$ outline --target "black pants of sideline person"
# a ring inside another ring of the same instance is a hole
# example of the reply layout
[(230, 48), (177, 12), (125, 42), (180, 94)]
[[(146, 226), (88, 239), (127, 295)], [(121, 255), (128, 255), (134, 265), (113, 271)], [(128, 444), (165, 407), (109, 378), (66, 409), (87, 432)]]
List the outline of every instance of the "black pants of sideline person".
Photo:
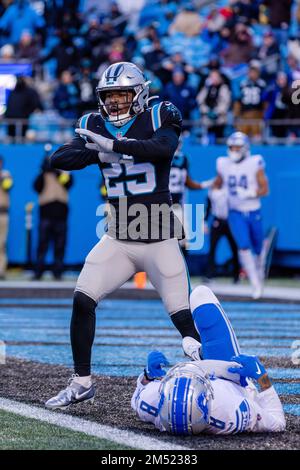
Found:
[(233, 273), (232, 273), (234, 281), (237, 282), (239, 278), (239, 268), (238, 251), (236, 243), (233, 237), (227, 220), (219, 219), (215, 217), (213, 221), (211, 226), (210, 237), (210, 246), (208, 258), (208, 262), (206, 272), (206, 277), (209, 278), (213, 277), (215, 269), (215, 255), (218, 243), (221, 238), (225, 236), (228, 241), (232, 252), (233, 270)]
[(64, 259), (67, 230), (67, 223), (65, 219), (49, 218), (41, 218), (39, 228), (39, 238), (37, 254), (37, 260), (35, 270), (35, 279), (40, 279), (45, 269), (45, 259), (49, 248), (53, 244), (54, 255), (53, 274), (56, 279), (60, 279), (64, 268)]

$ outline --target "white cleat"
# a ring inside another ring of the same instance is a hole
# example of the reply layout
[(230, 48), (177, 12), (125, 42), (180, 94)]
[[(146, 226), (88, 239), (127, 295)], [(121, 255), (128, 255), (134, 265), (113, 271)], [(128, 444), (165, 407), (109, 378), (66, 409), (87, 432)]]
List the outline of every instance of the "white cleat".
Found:
[(182, 347), (185, 355), (191, 358), (192, 360), (197, 361), (202, 359), (201, 354), (202, 350), (202, 346), (200, 342), (191, 337), (188, 336), (183, 338), (182, 343)]
[(264, 287), (262, 283), (258, 285), (254, 287), (253, 286), (252, 297), (255, 301), (256, 300), (260, 299), (262, 297), (263, 293), (263, 289)]

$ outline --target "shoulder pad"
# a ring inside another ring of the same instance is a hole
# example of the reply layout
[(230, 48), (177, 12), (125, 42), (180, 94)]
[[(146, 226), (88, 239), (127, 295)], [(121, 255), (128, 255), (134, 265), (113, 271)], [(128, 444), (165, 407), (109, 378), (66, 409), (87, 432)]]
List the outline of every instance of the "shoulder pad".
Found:
[(88, 128), (88, 123), (89, 119), (92, 114), (93, 113), (89, 113), (82, 116), (77, 122), (77, 128), (86, 129)]
[(228, 158), (228, 157), (221, 156), (217, 158), (216, 163), (217, 172), (221, 172), (224, 166), (225, 164), (226, 166), (226, 161), (230, 160)]
[[(90, 127), (92, 120), (98, 115), (95, 113), (90, 113), (83, 115), (77, 122), (76, 128), (86, 129), (90, 129)], [(80, 137), (87, 141), (88, 141), (88, 138), (86, 136), (82, 136)]]
[(179, 136), (181, 131), (182, 119), (180, 111), (170, 102), (164, 101), (166, 102), (161, 102), (153, 106), (151, 110), (152, 123), (154, 131), (161, 127), (170, 127), (168, 126), (174, 127)]
[(258, 167), (259, 168), (263, 169), (265, 166), (265, 162), (262, 156), (263, 155), (257, 154), (256, 155), (252, 155), (252, 159), (254, 159), (256, 164)]
[(172, 162), (172, 166), (175, 166), (181, 169), (188, 169), (188, 161), (187, 157), (184, 153), (180, 152), (179, 153), (174, 155)]

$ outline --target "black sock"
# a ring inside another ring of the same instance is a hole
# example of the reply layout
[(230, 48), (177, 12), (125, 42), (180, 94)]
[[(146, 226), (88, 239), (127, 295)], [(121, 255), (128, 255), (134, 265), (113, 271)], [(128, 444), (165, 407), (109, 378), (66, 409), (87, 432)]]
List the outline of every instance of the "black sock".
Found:
[(183, 337), (189, 336), (197, 340), (198, 341), (200, 341), (200, 337), (195, 327), (191, 312), (189, 309), (185, 309), (177, 312), (175, 314), (171, 315), (171, 319), (173, 323)]
[(91, 374), (91, 351), (95, 333), (95, 314), (96, 302), (86, 295), (78, 291), (75, 291), (73, 301), (73, 310), (70, 328), (71, 343), (73, 356), (75, 373), (76, 373), (80, 376), (87, 376)]

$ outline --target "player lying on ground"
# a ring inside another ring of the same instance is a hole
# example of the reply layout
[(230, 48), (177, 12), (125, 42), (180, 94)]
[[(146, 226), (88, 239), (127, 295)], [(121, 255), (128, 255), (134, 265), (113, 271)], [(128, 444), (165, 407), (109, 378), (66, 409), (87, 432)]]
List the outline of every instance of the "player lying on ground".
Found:
[(169, 187), (169, 175), (172, 158), (177, 147), (181, 128), (181, 117), (179, 111), (170, 102), (162, 102), (148, 108), (149, 83), (134, 64), (124, 62), (111, 65), (104, 73), (97, 89), (100, 112), (86, 115), (81, 118), (77, 132), (77, 137), (57, 150), (51, 157), (52, 167), (64, 170), (79, 170), (91, 165), (97, 165), (103, 176), (105, 183), (110, 211), (108, 222), (108, 231), (88, 254), (75, 288), (71, 326), (71, 342), (76, 376), (72, 378), (70, 386), (45, 403), (49, 409), (66, 408), (72, 404), (93, 399), (95, 392), (91, 377), (91, 353), (95, 332), (95, 310), (98, 302), (121, 286), (137, 272), (144, 270), (158, 292), (173, 323), (183, 337), (183, 346), (187, 352), (193, 350), (197, 355), (199, 337), (194, 325), (189, 306), (189, 280), (184, 259), (179, 247), (178, 238), (183, 238), (183, 228), (173, 213)]
[[(131, 401), (131, 405), (141, 420), (153, 423), (159, 430), (177, 434), (198, 434), (202, 432), (213, 434), (233, 434), (243, 432), (279, 432), (285, 430), (285, 419), (282, 406), (278, 396), (272, 385), (265, 369), (257, 357), (240, 354), (238, 343), (231, 324), (218, 300), (209, 288), (200, 285), (191, 294), (190, 301), (195, 324), (202, 338), (202, 352), (203, 360), (180, 363), (176, 365), (166, 373), (162, 368), (168, 364), (167, 360), (161, 352), (155, 351), (149, 354), (146, 369), (138, 378), (136, 388)], [(259, 393), (253, 382), (254, 380), (260, 388)]]

